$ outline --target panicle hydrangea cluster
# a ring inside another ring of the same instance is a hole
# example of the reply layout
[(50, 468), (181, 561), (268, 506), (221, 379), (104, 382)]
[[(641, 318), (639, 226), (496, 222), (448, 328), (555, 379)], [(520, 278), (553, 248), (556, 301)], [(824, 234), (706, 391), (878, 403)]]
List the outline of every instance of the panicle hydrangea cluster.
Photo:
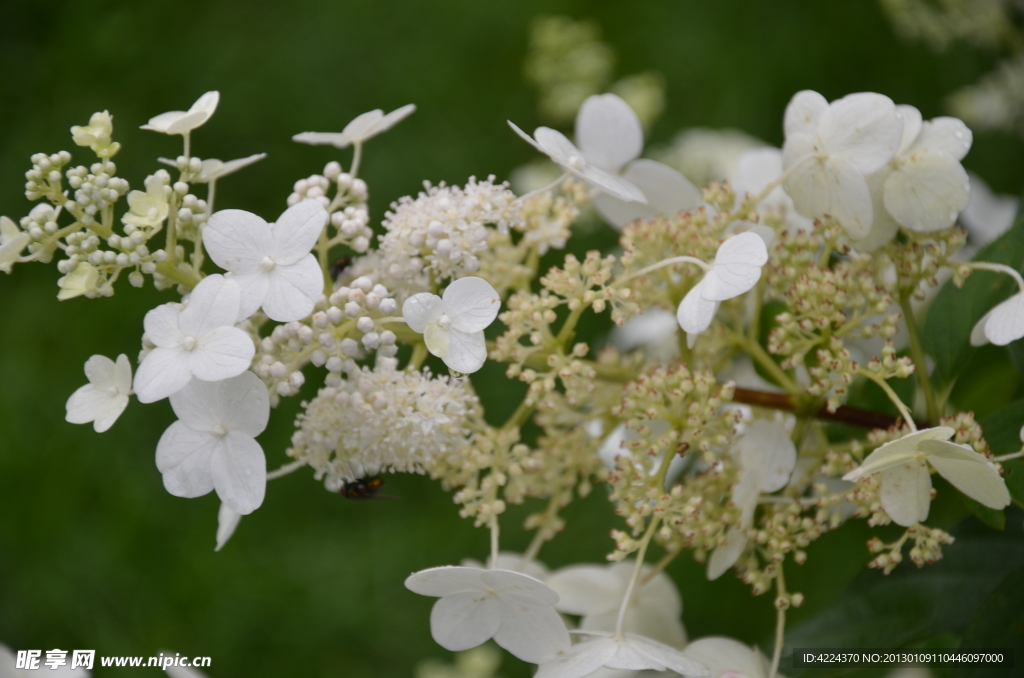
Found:
[[(59, 298), (107, 296), (124, 269), (133, 285), (176, 287), (183, 298), (149, 311), (134, 380), (128, 359), (90, 358), (86, 384), (67, 401), (68, 421), (109, 429), (133, 395), (143, 403), (168, 397), (178, 419), (161, 437), (156, 460), (168, 492), (187, 498), (215, 491), (222, 501), (217, 549), (263, 500), (268, 480), (307, 467), (329, 490), (343, 493), (386, 472), (426, 473), (451, 491), (461, 514), (491, 531), (491, 562), (424, 569), (405, 581), (413, 592), (437, 598), (430, 627), (440, 645), (458, 652), (491, 639), (520, 658), (539, 665), (538, 677), (581, 678), (597, 669), (666, 670), (697, 677), (712, 667), (764, 666), (759, 652), (706, 638), (687, 647), (678, 594), (660, 569), (688, 550), (714, 580), (731, 569), (758, 595), (773, 591), (778, 613), (803, 603), (803, 595), (785, 588), (785, 568), (807, 562), (809, 544), (851, 519), (906, 528), (896, 542), (869, 541), (873, 566), (889, 572), (904, 556), (919, 566), (939, 559), (950, 534), (924, 524), (933, 495), (932, 469), (967, 497), (997, 512), (1011, 502), (1000, 468), (972, 415), (915, 412), (887, 382), (914, 375), (925, 392), (931, 387), (914, 306), (949, 268), (957, 285), (976, 267), (1013, 276), (1022, 290), (983, 317), (975, 334), (1000, 345), (1024, 336), (1024, 277), (1005, 265), (955, 259), (966, 237), (954, 223), (970, 192), (960, 160), (970, 145), (969, 130), (952, 118), (924, 122), (916, 110), (866, 92), (829, 103), (814, 92), (797, 93), (785, 114), (785, 149), (769, 149), (749, 139), (719, 138), (713, 158), (687, 152), (712, 183), (699, 192), (671, 168), (642, 158), (643, 122), (619, 96), (588, 91), (579, 100), (576, 143), (548, 127), (522, 137), (566, 171), (550, 184), (520, 197), (493, 177), (460, 186), (436, 185), (392, 203), (374, 243), (366, 183), (357, 176), (364, 144), (415, 110), (369, 111), (339, 133), (302, 133), (296, 141), (354, 149), (348, 172), (337, 162), (294, 184), (287, 210), (273, 223), (242, 210), (214, 210), (216, 181), (263, 156), (224, 162), (190, 156), (191, 136), (215, 111), (220, 95), (207, 92), (191, 109), (157, 115), (144, 128), (183, 138), (185, 153), (149, 176), (135, 192), (115, 172), (111, 117), (104, 112), (72, 131), (75, 143), (96, 152), (98, 163), (70, 168), (71, 154), (33, 155), (26, 192), (38, 204), (20, 223), (0, 219), (0, 270), (63, 252)], [(565, 528), (564, 508), (605, 481), (621, 524), (613, 533), (612, 566), (579, 565), (552, 573), (535, 562), (539, 549)], [(620, 235), (621, 254), (568, 255), (542, 273), (541, 256), (566, 246), (588, 199)], [(505, 364), (505, 376), (527, 384), (527, 391), (505, 423), (490, 424), (469, 378), (488, 358)], [(322, 380), (297, 415), (286, 466), (267, 474), (267, 458), (257, 441), (279, 399), (311, 392), (314, 373)], [(525, 521), (534, 538), (522, 557), (499, 556), (500, 522), (508, 506), (541, 499)], [(660, 314), (669, 318), (623, 349), (576, 336), (594, 316), (624, 328)], [(900, 412), (901, 421), (847, 404), (854, 385), (874, 381)], [(869, 426), (868, 438), (829, 442), (823, 419)], [(553, 45), (560, 52), (594, 48), (596, 36), (583, 33), (578, 45)], [(659, 566), (643, 565), (651, 542), (667, 553)], [(907, 329), (911, 356), (900, 356), (892, 339)], [(581, 617), (575, 645), (560, 613)], [(568, 87), (547, 77), (539, 56), (535, 76), (544, 87)], [(740, 355), (753, 361), (761, 376), (735, 369)], [(505, 327), (488, 342), (485, 331), (497, 316)], [(430, 354), (453, 371), (436, 377)]]

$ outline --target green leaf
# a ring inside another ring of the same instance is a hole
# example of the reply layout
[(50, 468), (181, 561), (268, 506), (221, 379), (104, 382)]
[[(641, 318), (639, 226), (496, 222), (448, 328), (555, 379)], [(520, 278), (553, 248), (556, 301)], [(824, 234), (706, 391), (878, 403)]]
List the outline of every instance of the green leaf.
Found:
[(983, 523), (992, 529), (1001, 531), (1005, 529), (1006, 520), (1004, 510), (997, 510), (985, 506), (961, 493), (960, 496), (967, 509)]
[[(1021, 427), (1024, 422), (1024, 400), (1017, 400), (979, 420), (985, 438), (992, 452), (998, 455), (1021, 451), (1022, 443), (1020, 435)], [(1024, 458), (1002, 462), (1004, 479), (1014, 503), (1024, 507)]]
[[(994, 533), (983, 527), (965, 522), (956, 532), (956, 542), (944, 548), (944, 560), (919, 570), (907, 562), (885, 577), (878, 569), (864, 572), (841, 598), (820, 613), (804, 620), (787, 632), (785, 656), (789, 656), (794, 648), (901, 648), (922, 647), (946, 635), (961, 636), (967, 631), (969, 622), (1004, 577), (1024, 565), (1024, 543), (1019, 525), (1010, 533)], [(782, 662), (787, 675), (816, 675), (792, 668), (791, 660)]]
[[(984, 271), (976, 271), (970, 275), (962, 288), (958, 290), (950, 281), (944, 285), (930, 308), (924, 325), (923, 340), (925, 351), (935, 360), (937, 377), (944, 383), (949, 383), (959, 375), (975, 350), (969, 343), (970, 333), (977, 321), (992, 308), (1017, 290), (1014, 280), (1008, 275)], [(984, 248), (975, 256), (974, 260), (1005, 264), (1019, 270), (1024, 266), (1024, 218), (1019, 218), (1008, 232)]]
[[(1015, 665), (1019, 668), (1024, 657), (1024, 568), (1020, 568), (1007, 575), (995, 590), (982, 604), (974, 616), (963, 637), (961, 649), (989, 649), (1002, 648), (1014, 650)], [(1007, 666), (962, 663), (955, 666), (952, 673), (953, 678), (994, 678), (1010, 675), (1011, 671)]]
[(1005, 347), (990, 345), (981, 346), (973, 352), (957, 381), (949, 398), (959, 411), (973, 411), (979, 419), (995, 411), (1011, 400), (1020, 382), (1020, 377), (1011, 360)]

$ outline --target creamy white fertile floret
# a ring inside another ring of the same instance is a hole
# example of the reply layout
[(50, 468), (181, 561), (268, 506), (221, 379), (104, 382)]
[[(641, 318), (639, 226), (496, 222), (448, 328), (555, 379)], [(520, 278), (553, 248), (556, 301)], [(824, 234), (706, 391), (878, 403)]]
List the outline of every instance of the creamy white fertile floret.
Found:
[(482, 182), (471, 177), (465, 187), (425, 184), (425, 190), (415, 198), (407, 196), (392, 204), (382, 223), (386, 233), (379, 237), (383, 271), (387, 277), (400, 277), (425, 271), (433, 274), (436, 279), (457, 278), (477, 271), (481, 265), (476, 255), (487, 249), (487, 239), (494, 228), (505, 233), (517, 216), (512, 204), (517, 199), (505, 183), (495, 184), (493, 176)]
[(102, 355), (94, 355), (85, 364), (85, 373), (90, 383), (75, 391), (66, 403), (66, 419), (69, 423), (80, 424), (93, 422), (95, 432), (104, 432), (112, 426), (127, 406), (132, 385), (132, 372), (130, 363), (126, 355), (120, 354), (115, 362)]
[(0, 272), (10, 273), (12, 265), (18, 261), (24, 248), (30, 243), (32, 239), (29, 233), (23, 231), (9, 218), (0, 215)]
[(222, 210), (211, 216), (204, 232), (204, 244), (213, 262), (230, 272), (230, 279), (237, 283), (241, 293), (238, 320), (247, 318), (261, 307), (270, 319), (282, 322), (294, 321), (308, 316), (323, 292), (324, 278), (316, 258), (311, 251), (327, 222), (328, 214), (321, 204), (314, 200), (306, 200), (288, 208), (273, 225), (256, 215), (242, 210)]
[(383, 472), (407, 472), (422, 473), (426, 464), (439, 454), (467, 447), (468, 424), (476, 412), (477, 399), (468, 383), (444, 376), (435, 378), (428, 372), (397, 370), (395, 360), (380, 357), (374, 369), (357, 367), (353, 362), (346, 365), (347, 378), (339, 386), (322, 388), (298, 416), (288, 456), (306, 461), (329, 490), (337, 491), (344, 483)]
[(238, 316), (240, 292), (236, 283), (219, 274), (206, 277), (193, 289), (184, 308), (179, 304), (170, 303), (161, 305), (147, 313), (144, 320), (145, 338), (155, 346), (142, 360), (134, 379), (134, 389), (140, 402), (154, 402), (181, 390), (193, 377), (205, 381), (218, 381), (236, 376), (248, 369), (255, 353), (253, 341), (244, 331), (233, 326)]
[(785, 112), (785, 143), (783, 147), (783, 162), (787, 175), (784, 186), (799, 212), (810, 219), (830, 215), (838, 220), (853, 239), (868, 236), (873, 220), (872, 202), (866, 176), (881, 169), (899, 150), (903, 126), (901, 115), (888, 97), (873, 93), (851, 94), (829, 104), (819, 93), (804, 90), (794, 96)]
[(638, 159), (643, 149), (643, 129), (639, 119), (629, 104), (615, 94), (593, 95), (585, 100), (577, 115), (575, 137), (579, 148), (588, 164), (611, 173), (619, 173), (643, 193), (647, 202), (626, 201), (603, 191), (594, 197), (594, 206), (611, 225), (620, 228), (637, 219), (649, 219), (659, 214), (671, 214), (698, 207), (701, 203), (701, 192), (675, 169), (654, 160)]
[(403, 305), (403, 317), (413, 331), (423, 334), (426, 347), (434, 355), (441, 358), (450, 369), (465, 374), (475, 372), (481, 368), (487, 355), (484, 331), (495, 319), (501, 304), (500, 297), (491, 285), (481, 278), (467, 277), (455, 281), (444, 290), (442, 297), (428, 293), (420, 293), (407, 298)]
[(214, 114), (219, 102), (219, 92), (211, 91), (202, 95), (192, 106), (188, 111), (173, 111), (161, 114), (150, 119), (146, 125), (140, 128), (170, 135), (184, 135), (201, 126)]
[(266, 462), (262, 447), (254, 440), (266, 427), (269, 417), (269, 398), (265, 385), (252, 372), (244, 372), (238, 376), (218, 382), (194, 381), (170, 397), (171, 407), (179, 419), (164, 432), (157, 446), (156, 463), (163, 476), (165, 488), (175, 496), (190, 498), (202, 496), (215, 489), (224, 505), (237, 514), (247, 515), (261, 505), (265, 494), (266, 478)]

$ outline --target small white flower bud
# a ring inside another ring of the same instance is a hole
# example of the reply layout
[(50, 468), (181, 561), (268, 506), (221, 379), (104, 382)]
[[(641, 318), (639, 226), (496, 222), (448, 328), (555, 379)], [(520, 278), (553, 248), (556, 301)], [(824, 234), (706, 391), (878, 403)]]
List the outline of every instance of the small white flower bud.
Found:
[(312, 322), (315, 327), (319, 329), (325, 328), (328, 324), (328, 318), (326, 313), (322, 311), (313, 314), (312, 318)]
[(173, 187), (174, 192), (182, 196), (188, 193), (188, 184), (180, 181), (174, 184)]
[(278, 361), (271, 365), (270, 369), (270, 373), (272, 377), (276, 379), (280, 379), (284, 377), (287, 371), (286, 366), (279, 361)]
[(361, 253), (365, 253), (369, 248), (369, 240), (365, 237), (361, 236), (353, 240), (352, 247), (356, 252)]
[(376, 349), (380, 344), (380, 335), (375, 332), (369, 332), (363, 336), (361, 342), (366, 349), (371, 350)]
[(313, 340), (314, 332), (312, 328), (308, 326), (303, 326), (299, 328), (297, 333), (299, 340), (305, 343), (309, 343)]
[(335, 305), (333, 305), (327, 309), (326, 314), (328, 319), (331, 324), (336, 324), (340, 323), (343, 317), (342, 310)]
[(394, 299), (390, 298), (386, 298), (380, 302), (379, 307), (380, 312), (384, 314), (389, 316), (394, 314), (397, 310), (397, 303)]
[(289, 375), (289, 383), (294, 389), (298, 390), (303, 385), (305, 381), (305, 377), (301, 371), (296, 371)]
[(364, 316), (359, 318), (357, 322), (357, 327), (360, 331), (365, 333), (370, 332), (374, 329), (374, 324), (372, 319), (368, 317)]
[(133, 271), (128, 277), (129, 282), (133, 287), (140, 288), (144, 285), (144, 277), (142, 273), (138, 271)]
[(343, 353), (351, 357), (355, 357), (359, 355), (359, 345), (353, 338), (346, 338), (341, 343), (341, 348)]
[(341, 359), (337, 356), (331, 356), (326, 362), (326, 366), (329, 372), (334, 373), (340, 373), (342, 369), (343, 364)]
[(359, 316), (362, 311), (361, 305), (356, 302), (352, 301), (347, 303), (345, 307), (345, 312), (347, 316), (351, 317), (355, 317)]
[(382, 345), (386, 346), (395, 345), (397, 338), (395, 333), (390, 330), (386, 330), (380, 334), (380, 340)]
[(334, 181), (341, 173), (341, 167), (339, 163), (335, 161), (331, 161), (324, 167), (323, 175), (328, 179)]

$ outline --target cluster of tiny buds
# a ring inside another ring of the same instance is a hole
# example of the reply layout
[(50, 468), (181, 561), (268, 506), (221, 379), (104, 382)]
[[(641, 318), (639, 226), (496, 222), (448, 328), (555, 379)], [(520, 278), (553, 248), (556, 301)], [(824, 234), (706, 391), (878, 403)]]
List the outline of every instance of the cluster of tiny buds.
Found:
[(391, 296), (387, 288), (364, 276), (355, 280), (348, 286), (337, 289), (328, 297), (320, 297), (309, 320), (291, 322), (275, 327), (270, 336), (260, 339), (261, 354), (252, 370), (260, 377), (273, 383), (272, 387), (279, 396), (296, 395), (305, 381), (301, 370), (307, 360), (318, 367), (326, 367), (328, 371), (326, 385), (333, 387), (341, 386), (340, 375), (349, 359), (362, 357), (364, 351), (377, 351), (380, 356), (391, 359), (398, 353), (397, 337), (393, 331), (380, 328), (372, 313), (391, 317), (398, 309), (397, 302)]
[(51, 155), (38, 153), (31, 156), (32, 168), (26, 172), (25, 194), (27, 199), (33, 201), (52, 194), (55, 186), (59, 186), (62, 179), (61, 168), (71, 160), (71, 154), (66, 151), (61, 151)]
[(76, 214), (83, 225), (89, 226), (96, 222), (96, 214), (100, 214), (109, 206), (117, 202), (130, 189), (127, 181), (113, 175), (117, 172), (115, 164), (107, 158), (88, 167), (80, 166), (69, 169), (67, 173), (68, 184), (74, 191), (74, 200), (66, 203), (66, 209)]
[(883, 346), (881, 358), (873, 357), (865, 366), (866, 370), (885, 379), (898, 378), (905, 378), (914, 373), (915, 367), (910, 357), (898, 357), (895, 347), (890, 340)]
[(955, 538), (940, 528), (932, 528), (922, 525), (916, 525), (908, 528), (902, 537), (892, 544), (886, 544), (876, 537), (872, 537), (867, 543), (869, 550), (872, 554), (879, 554), (869, 563), (869, 567), (883, 570), (884, 574), (889, 574), (903, 559), (902, 550), (903, 546), (908, 540), (913, 539), (914, 543), (909, 552), (910, 559), (919, 568), (936, 562), (942, 558), (942, 546), (952, 544)]

